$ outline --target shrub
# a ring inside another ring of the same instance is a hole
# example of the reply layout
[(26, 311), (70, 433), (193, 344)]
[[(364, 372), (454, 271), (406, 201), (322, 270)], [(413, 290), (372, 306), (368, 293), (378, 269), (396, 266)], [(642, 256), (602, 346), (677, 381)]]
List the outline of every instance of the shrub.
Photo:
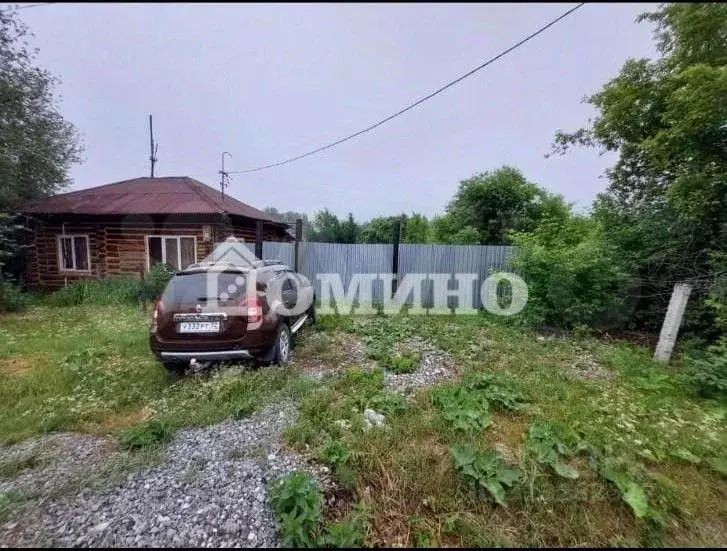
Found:
[(492, 419), (487, 401), (483, 396), (464, 387), (445, 387), (437, 389), (432, 393), (434, 404), (440, 408), (443, 418), (453, 429), (465, 432), (476, 432), (482, 430), (491, 424)]
[(139, 283), (138, 298), (139, 302), (151, 302), (161, 297), (167, 284), (175, 273), (174, 268), (167, 264), (157, 264), (149, 270), (144, 279)]
[(510, 411), (519, 411), (528, 402), (528, 398), (520, 391), (515, 380), (511, 378), (497, 373), (485, 372), (479, 372), (469, 378), (465, 387), (471, 391), (475, 391), (496, 409)]
[(77, 281), (47, 296), (44, 302), (52, 306), (62, 307), (89, 304), (102, 306), (134, 303), (136, 298), (138, 282), (130, 278), (110, 278), (99, 280), (85, 280)]
[(567, 463), (568, 459), (573, 453), (564, 442), (562, 431), (556, 426), (544, 421), (536, 421), (529, 429), (527, 437), (527, 449), (534, 457), (537, 462), (549, 466), (557, 474), (562, 477), (571, 479), (575, 479), (579, 477), (577, 469)]
[(29, 305), (28, 295), (23, 292), (19, 286), (10, 281), (0, 281), (0, 312), (16, 312), (24, 310)]
[(722, 338), (718, 343), (709, 347), (706, 356), (702, 358), (692, 360), (692, 377), (698, 392), (701, 396), (713, 398), (727, 397), (727, 338)]
[(280, 524), (283, 537), (283, 545), (287, 547), (312, 547), (318, 545), (321, 527), (323, 507), (323, 494), (311, 476), (301, 471), (280, 478), (269, 491), (270, 499)]
[(92, 279), (76, 281), (65, 287), (47, 296), (44, 302), (48, 305), (62, 307), (86, 304), (103, 306), (110, 305), (130, 304), (150, 302), (160, 297), (169, 281), (175, 272), (171, 266), (158, 264), (152, 267), (144, 280), (128, 277), (118, 277), (103, 279)]
[(517, 234), (513, 237), (518, 250), (511, 267), (528, 283), (528, 301), (523, 313), (526, 320), (532, 324), (566, 328), (582, 325), (597, 327), (619, 324), (623, 318), (622, 305), (623, 297), (622, 288), (627, 282), (627, 275), (614, 249), (605, 242), (599, 225), (577, 217), (572, 217), (568, 220), (544, 220), (534, 232)]
[(457, 445), (451, 449), (454, 461), (455, 470), (469, 483), (486, 489), (499, 505), (505, 505), (505, 497), (506, 487), (511, 487), (522, 479), (521, 473), (518, 469), (510, 468), (502, 463), (500, 453), (495, 450), (489, 450), (485, 452), (479, 452), (467, 446), (461, 446)]
[(412, 373), (419, 367), (421, 359), (421, 354), (417, 352), (413, 352), (408, 354), (400, 354), (386, 355), (379, 358), (380, 365), (396, 374), (401, 374)]

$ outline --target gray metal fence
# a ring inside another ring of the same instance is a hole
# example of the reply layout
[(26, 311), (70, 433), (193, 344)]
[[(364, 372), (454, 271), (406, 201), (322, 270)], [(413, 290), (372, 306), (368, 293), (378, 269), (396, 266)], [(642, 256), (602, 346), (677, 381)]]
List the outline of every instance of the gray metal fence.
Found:
[[(508, 262), (516, 248), (505, 246), (408, 244), (399, 244), (398, 280), (402, 281), (406, 274), (442, 274), (471, 273), (478, 274), (473, 291), (477, 306), (480, 307), (479, 290), (483, 282), (492, 271), (509, 270)], [(317, 275), (335, 273), (340, 274), (345, 290), (349, 289), (352, 274), (387, 274), (392, 272), (393, 244), (345, 244), (301, 242), (299, 246), (300, 271), (315, 284), (317, 295), (321, 297), (321, 283)], [(294, 243), (263, 242), (263, 259), (276, 259), (294, 267)], [(373, 299), (382, 301), (384, 285), (382, 281), (376, 280), (373, 287)], [(433, 295), (433, 283), (426, 280), (422, 297), (430, 302)], [(254, 252), (254, 243), (246, 243), (247, 247)], [(456, 285), (453, 279), (450, 287)]]

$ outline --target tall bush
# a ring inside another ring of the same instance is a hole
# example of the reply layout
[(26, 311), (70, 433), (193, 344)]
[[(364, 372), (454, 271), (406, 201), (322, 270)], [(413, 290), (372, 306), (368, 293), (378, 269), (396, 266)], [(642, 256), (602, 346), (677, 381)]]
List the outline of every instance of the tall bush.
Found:
[(528, 285), (528, 302), (522, 313), (531, 324), (567, 328), (584, 325), (596, 328), (617, 324), (621, 319), (624, 296), (624, 287), (628, 281), (627, 275), (613, 249), (609, 247), (603, 238), (601, 228), (590, 220), (576, 216), (566, 218), (549, 218), (542, 221), (533, 232), (513, 234), (513, 240), (519, 249), (512, 263), (513, 269), (523, 277)]
[(4, 281), (0, 277), (0, 312), (16, 312), (24, 310), (27, 306), (29, 301), (27, 295), (23, 293), (20, 287), (11, 281)]
[(151, 302), (159, 298), (163, 293), (166, 286), (175, 273), (174, 268), (168, 264), (155, 264), (149, 271), (145, 278), (139, 284), (137, 299), (141, 302)]
[(167, 284), (176, 271), (171, 266), (164, 264), (154, 265), (143, 280), (122, 277), (97, 280), (83, 280), (77, 281), (47, 296), (44, 302), (49, 305), (62, 307), (85, 304), (102, 305), (114, 305), (152, 302), (161, 296)]

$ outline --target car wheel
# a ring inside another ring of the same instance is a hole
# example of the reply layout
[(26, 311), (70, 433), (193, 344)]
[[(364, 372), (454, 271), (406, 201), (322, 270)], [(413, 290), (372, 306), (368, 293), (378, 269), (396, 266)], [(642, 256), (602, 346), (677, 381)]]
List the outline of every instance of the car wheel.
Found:
[(281, 322), (278, 329), (276, 337), (276, 342), (274, 346), (275, 352), (274, 357), (274, 361), (281, 365), (287, 363), (291, 355), (292, 341), (290, 330), (287, 324)]
[(162, 363), (166, 370), (171, 373), (178, 374), (183, 374), (189, 366), (189, 361), (163, 361)]

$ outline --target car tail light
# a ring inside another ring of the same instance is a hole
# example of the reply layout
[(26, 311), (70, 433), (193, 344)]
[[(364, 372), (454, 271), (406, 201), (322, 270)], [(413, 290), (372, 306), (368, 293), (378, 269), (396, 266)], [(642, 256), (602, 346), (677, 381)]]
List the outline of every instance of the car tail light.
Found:
[(248, 323), (257, 324), (262, 322), (263, 316), (263, 311), (262, 304), (259, 298), (255, 297), (250, 298), (246, 298), (241, 302), (241, 306), (247, 317)]
[(159, 300), (155, 302), (153, 311), (152, 316), (152, 320), (150, 330), (153, 334), (157, 331), (158, 327), (158, 320), (160, 309), (162, 312), (164, 308), (163, 301)]

